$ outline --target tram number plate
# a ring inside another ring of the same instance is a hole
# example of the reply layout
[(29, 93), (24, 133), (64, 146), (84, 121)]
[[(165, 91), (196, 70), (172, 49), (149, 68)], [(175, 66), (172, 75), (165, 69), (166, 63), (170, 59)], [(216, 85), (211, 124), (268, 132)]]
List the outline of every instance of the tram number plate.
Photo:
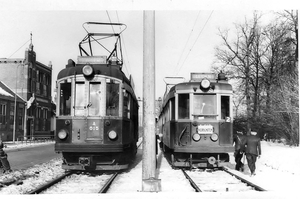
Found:
[(89, 126), (89, 130), (92, 131), (98, 131), (99, 130), (99, 126), (95, 123), (97, 122), (92, 122), (92, 125)]
[(90, 126), (89, 129), (91, 131), (98, 131), (99, 129), (99, 127), (97, 126)]

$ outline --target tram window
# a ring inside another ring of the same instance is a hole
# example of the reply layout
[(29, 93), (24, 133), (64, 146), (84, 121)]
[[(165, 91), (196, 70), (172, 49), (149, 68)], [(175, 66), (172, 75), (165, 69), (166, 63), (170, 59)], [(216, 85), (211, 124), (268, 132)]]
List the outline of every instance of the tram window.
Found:
[(75, 101), (75, 115), (84, 115), (85, 111), (85, 105), (86, 107), (85, 100), (85, 91), (84, 86), (85, 86), (84, 82), (76, 82), (75, 93), (76, 98)]
[(165, 113), (166, 117), (166, 122), (170, 121), (170, 101), (169, 101), (166, 106), (166, 115)]
[(195, 94), (194, 97), (194, 113), (192, 114), (203, 116), (214, 116), (216, 113), (215, 99), (215, 95), (209, 95)]
[(130, 120), (130, 98), (131, 100), (130, 95), (126, 90), (124, 93), (124, 99), (123, 103), (124, 105), (124, 109), (123, 109), (124, 111), (123, 116), (129, 118)]
[(179, 94), (178, 97), (178, 118), (181, 119), (188, 119), (189, 117), (189, 94)]
[(109, 116), (119, 116), (119, 83), (117, 82), (107, 81), (106, 84), (106, 114)]
[(59, 114), (62, 115), (70, 115), (71, 113), (71, 83), (61, 83), (60, 86), (60, 103)]
[(229, 100), (230, 102), (229, 96), (221, 96), (221, 119), (225, 119), (225, 118), (230, 116), (230, 105)]
[(90, 85), (90, 96), (88, 105), (89, 115), (92, 116), (99, 116), (100, 112), (100, 96), (101, 92), (100, 87), (100, 82), (91, 82)]
[(175, 118), (175, 98), (172, 98), (171, 101), (171, 120), (174, 120)]

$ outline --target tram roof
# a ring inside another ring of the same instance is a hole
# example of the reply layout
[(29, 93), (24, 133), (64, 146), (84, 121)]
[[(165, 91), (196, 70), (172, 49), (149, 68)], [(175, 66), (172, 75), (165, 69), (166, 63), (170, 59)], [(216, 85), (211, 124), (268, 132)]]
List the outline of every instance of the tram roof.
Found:
[[(93, 68), (95, 72), (95, 75), (101, 75), (105, 76), (112, 77), (119, 79), (128, 84), (131, 85), (130, 81), (129, 80), (122, 71), (120, 65), (99, 64), (98, 64), (90, 64)], [(83, 75), (83, 73), (82, 68), (87, 64), (76, 64), (75, 66), (67, 67), (59, 72), (57, 78), (58, 79), (63, 79), (61, 78), (77, 75)]]
[[(171, 89), (167, 92), (166, 93), (164, 97), (164, 103), (170, 98), (174, 97), (174, 94), (177, 93), (190, 93), (192, 92), (199, 93), (199, 91), (201, 91), (200, 93), (208, 94), (219, 93), (227, 93), (232, 92), (232, 85), (227, 82), (229, 81), (218, 81), (214, 82), (211, 82), (211, 86), (215, 87), (206, 92), (201, 90), (200, 87), (200, 82), (185, 82), (177, 84), (170, 88)], [(195, 90), (196, 88), (196, 92)]]

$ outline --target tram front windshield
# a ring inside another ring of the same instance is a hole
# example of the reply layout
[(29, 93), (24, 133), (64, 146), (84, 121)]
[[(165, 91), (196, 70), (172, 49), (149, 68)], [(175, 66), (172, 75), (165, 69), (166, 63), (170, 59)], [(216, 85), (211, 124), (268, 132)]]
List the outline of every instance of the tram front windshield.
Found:
[(193, 109), (194, 111), (193, 115), (197, 116), (196, 117), (200, 116), (201, 117), (216, 117), (216, 99), (216, 95), (199, 94), (195, 94), (194, 97)]
[[(108, 79), (101, 79), (101, 81), (90, 82), (78, 81), (71, 83), (71, 80), (61, 82), (60, 85), (59, 108), (59, 115), (62, 116), (107, 116), (120, 116), (120, 110), (119, 112), (120, 102), (120, 82), (114, 80)], [(72, 84), (74, 88), (72, 90)]]

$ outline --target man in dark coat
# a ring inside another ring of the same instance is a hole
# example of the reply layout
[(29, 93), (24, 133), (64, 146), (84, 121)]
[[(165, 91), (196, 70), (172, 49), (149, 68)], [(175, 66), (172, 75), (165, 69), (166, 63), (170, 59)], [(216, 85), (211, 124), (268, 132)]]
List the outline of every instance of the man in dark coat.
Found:
[(251, 172), (251, 176), (256, 175), (255, 171), (256, 167), (255, 164), (258, 156), (258, 158), (260, 158), (261, 152), (261, 147), (260, 138), (256, 136), (257, 132), (251, 131), (250, 135), (247, 136), (245, 141), (245, 145), (246, 149), (245, 149), (247, 161), (248, 162), (248, 166)]
[(3, 148), (4, 146), (2, 141), (0, 139), (0, 156), (1, 168), (3, 168), (3, 173), (10, 172), (11, 172), (10, 164), (9, 163), (7, 159), (7, 154), (4, 152)]
[(244, 151), (244, 147), (243, 147), (245, 140), (246, 137), (243, 134), (243, 132), (237, 131), (233, 139), (233, 141), (235, 145), (235, 150), (234, 155), (236, 164), (235, 169), (239, 171), (243, 171), (244, 169), (244, 165), (242, 161), (241, 160), (243, 156)]

